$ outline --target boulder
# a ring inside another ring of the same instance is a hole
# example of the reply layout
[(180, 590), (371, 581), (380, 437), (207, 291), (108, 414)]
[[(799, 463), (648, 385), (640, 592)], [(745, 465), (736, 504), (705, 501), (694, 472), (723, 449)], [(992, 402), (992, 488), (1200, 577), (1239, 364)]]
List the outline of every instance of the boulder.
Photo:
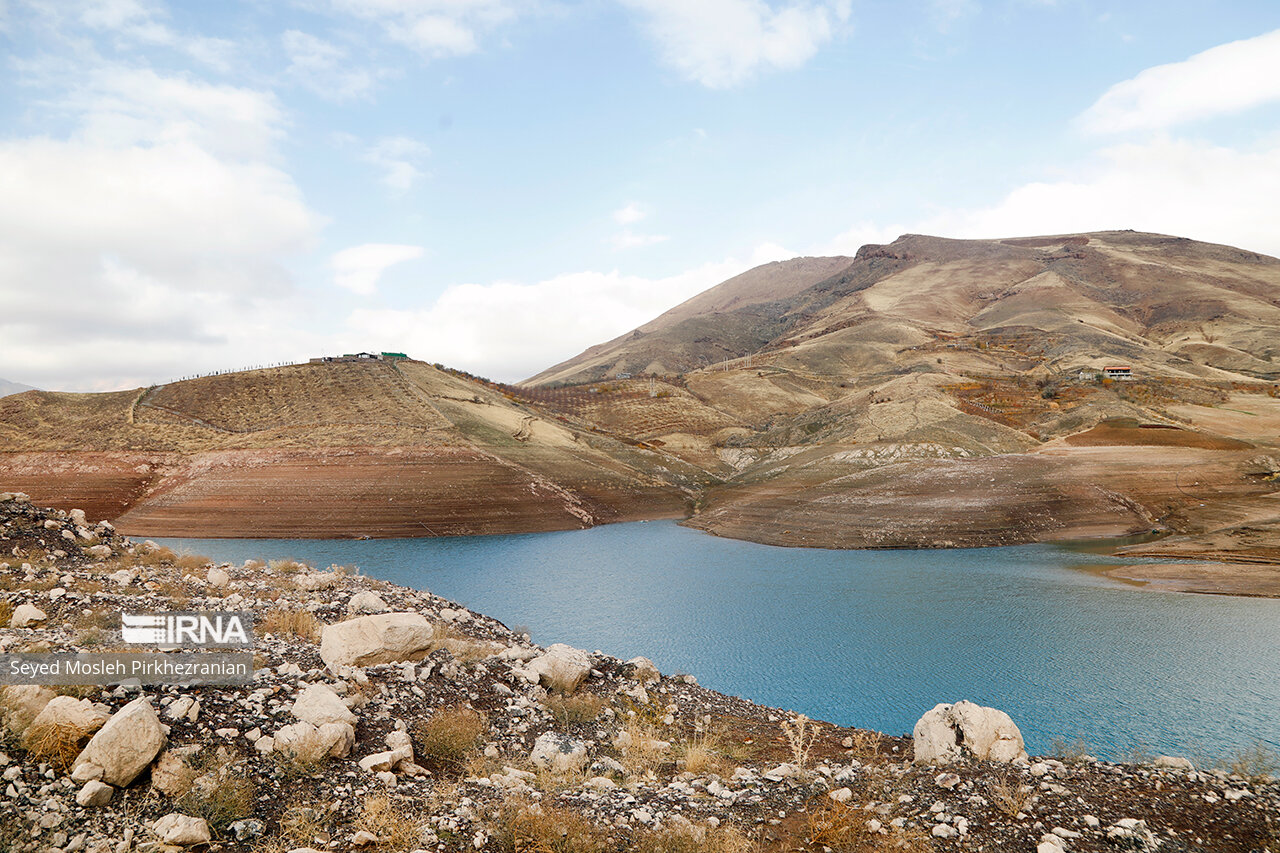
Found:
[(44, 622), (47, 618), (47, 614), (35, 605), (28, 603), (24, 603), (17, 606), (12, 613), (8, 628), (25, 628), (40, 622)]
[(0, 688), (0, 723), (15, 735), (20, 735), (56, 695), (50, 688), (37, 685), (12, 685)]
[(95, 559), (100, 560), (104, 560), (108, 558), (112, 555), (112, 549), (109, 545), (101, 544), (97, 544), (89, 547), (85, 549), (86, 553)]
[(326, 665), (333, 669), (343, 666), (369, 666), (378, 664), (420, 660), (430, 653), (436, 633), (431, 623), (420, 614), (400, 612), (363, 616), (326, 626), (322, 634), (321, 656)]
[(220, 568), (214, 567), (208, 570), (206, 577), (209, 585), (218, 588), (226, 587), (230, 581), (230, 576), (226, 571)]
[(152, 826), (153, 831), (162, 843), (172, 845), (186, 847), (210, 843), (211, 833), (206, 820), (175, 812), (158, 819)]
[(660, 681), (661, 675), (656, 666), (652, 661), (644, 657), (636, 657), (627, 661), (627, 665), (631, 666), (633, 671), (633, 677), (642, 683), (647, 683)]
[(953, 704), (940, 704), (924, 714), (913, 728), (915, 762), (919, 764), (945, 764), (964, 757), (1008, 763), (1026, 756), (1023, 739), (1018, 728), (1007, 714), (996, 709), (983, 707), (966, 700)]
[(352, 615), (375, 614), (387, 612), (390, 608), (380, 596), (371, 591), (361, 591), (352, 596), (347, 605), (347, 612)]
[(548, 769), (556, 773), (579, 772), (587, 763), (587, 748), (585, 742), (554, 732), (546, 732), (536, 740), (530, 756), (532, 762), (535, 766)]
[(49, 733), (67, 736), (68, 741), (87, 737), (100, 729), (108, 719), (108, 715), (86, 699), (78, 699), (67, 696), (56, 696), (48, 701), (23, 732), (24, 745)]
[(346, 722), (327, 722), (318, 727), (308, 722), (300, 722), (282, 727), (272, 738), (272, 751), (281, 753), (300, 763), (317, 763), (329, 757), (343, 757), (348, 756), (355, 742), (354, 727)]
[(110, 785), (95, 780), (91, 780), (86, 782), (76, 796), (76, 802), (80, 805), (86, 807), (98, 807), (107, 805), (113, 796), (114, 790)]
[(155, 758), (166, 742), (166, 734), (147, 696), (140, 696), (113, 714), (93, 737), (75, 761), (75, 765), (89, 762), (103, 767), (103, 781), (118, 787), (128, 786)]
[(547, 688), (565, 693), (572, 693), (590, 673), (590, 662), (586, 652), (558, 642), (549, 647), (545, 653), (532, 660), (526, 667), (526, 671), (537, 677), (537, 681)]
[(346, 723), (354, 725), (357, 719), (356, 715), (352, 713), (340, 697), (328, 685), (311, 685), (300, 693), (292, 706), (292, 713), (298, 720), (311, 723), (318, 727), (325, 723)]
[(153, 787), (169, 797), (180, 797), (190, 789), (195, 776), (195, 771), (189, 760), (200, 751), (197, 745), (164, 750), (151, 769), (151, 782)]

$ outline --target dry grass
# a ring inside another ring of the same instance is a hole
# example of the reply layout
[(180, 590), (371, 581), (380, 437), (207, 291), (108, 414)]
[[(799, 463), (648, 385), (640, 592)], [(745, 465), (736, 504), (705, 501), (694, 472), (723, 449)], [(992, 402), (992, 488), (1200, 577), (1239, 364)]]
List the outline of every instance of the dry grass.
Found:
[(1280, 754), (1259, 741), (1252, 746), (1239, 750), (1217, 763), (1220, 768), (1233, 775), (1243, 778), (1256, 785), (1271, 781), (1280, 775)]
[(175, 802), (176, 810), (189, 816), (204, 818), (215, 832), (220, 832), (235, 820), (251, 815), (254, 807), (255, 787), (249, 779), (232, 769), (227, 756), (219, 753), (209, 753), (192, 765), (194, 778), (191, 788)]
[(734, 826), (707, 827), (684, 824), (644, 833), (628, 848), (636, 853), (746, 853), (758, 849), (757, 845)]
[(812, 844), (852, 853), (874, 848), (866, 825), (869, 815), (860, 808), (832, 801), (824, 796), (824, 801), (811, 806), (808, 817), (807, 837)]
[(253, 849), (257, 853), (283, 853), (299, 847), (323, 848), (329, 835), (329, 821), (323, 808), (315, 805), (300, 804), (288, 808), (281, 817), (278, 830), (273, 836), (261, 840)]
[(552, 714), (561, 729), (567, 731), (570, 727), (595, 720), (607, 703), (601, 698), (588, 692), (574, 695), (550, 694), (543, 703)]
[(611, 846), (608, 830), (596, 827), (578, 812), (519, 802), (511, 802), (502, 806), (488, 827), (490, 838), (489, 849), (502, 853), (605, 853)]
[(75, 726), (58, 723), (43, 722), (29, 726), (22, 734), (21, 744), (27, 752), (28, 762), (47, 762), (60, 771), (66, 771), (79, 754), (92, 733)]
[(173, 563), (178, 559), (178, 555), (170, 548), (163, 546), (153, 548), (138, 548), (134, 562), (139, 565), (150, 567), (157, 567)]
[(272, 560), (267, 564), (270, 569), (285, 574), (293, 574), (305, 571), (309, 571), (310, 567), (296, 560), (288, 559), (280, 559), (278, 560)]
[(365, 799), (355, 823), (355, 829), (368, 831), (378, 837), (378, 850), (408, 850), (417, 846), (420, 834), (420, 824), (414, 819), (415, 812), (407, 801), (392, 799), (388, 794), (376, 794)]
[(637, 716), (629, 719), (623, 730), (629, 742), (622, 749), (623, 763), (632, 774), (642, 775), (659, 767), (670, 760), (669, 750), (660, 730), (654, 725)]
[(419, 724), (415, 731), (415, 754), (419, 763), (435, 772), (457, 773), (465, 767), (468, 759), (475, 751), (486, 729), (484, 717), (472, 708), (456, 707), (436, 711), (431, 717)]
[(0, 600), (0, 627), (7, 628), (13, 615), (14, 607), (10, 600)]
[(321, 626), (313, 613), (307, 610), (300, 610), (278, 607), (267, 612), (259, 626), (262, 632), (280, 636), (292, 636), (314, 642), (320, 638)]
[(678, 754), (684, 770), (698, 775), (715, 774), (722, 775), (727, 767), (720, 736), (713, 732), (697, 733), (689, 740), (680, 746)]
[(1078, 737), (1070, 741), (1060, 738), (1056, 738), (1052, 741), (1049, 753), (1050, 756), (1059, 760), (1066, 764), (1073, 765), (1084, 763), (1089, 755), (1089, 747), (1082, 738)]
[(185, 554), (178, 557), (174, 560), (175, 567), (184, 571), (193, 571), (204, 568), (212, 563), (211, 558), (201, 555)]
[(852, 731), (846, 736), (850, 738), (852, 744), (849, 748), (854, 757), (864, 761), (868, 760), (878, 755), (882, 735), (876, 731), (858, 729)]
[(811, 750), (819, 732), (817, 725), (804, 715), (798, 715), (780, 724), (782, 731), (787, 740), (792, 756), (792, 763), (803, 771), (807, 766)]
[(1025, 812), (1031, 803), (1033, 792), (1031, 787), (1022, 783), (1020, 779), (1005, 772), (997, 775), (987, 783), (988, 793), (992, 802), (1001, 813), (1010, 818), (1014, 818), (1020, 813)]

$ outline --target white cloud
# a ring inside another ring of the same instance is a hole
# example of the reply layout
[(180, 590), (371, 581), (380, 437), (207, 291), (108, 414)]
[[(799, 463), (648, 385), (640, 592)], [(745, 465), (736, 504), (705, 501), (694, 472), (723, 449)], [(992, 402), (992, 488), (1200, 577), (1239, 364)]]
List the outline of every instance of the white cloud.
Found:
[(52, 95), (44, 107), (73, 125), (64, 138), (40, 137), (0, 140), (0, 339), (5, 341), (5, 366), (44, 387), (89, 391), (164, 378), (193, 369), (241, 366), (226, 363), (228, 353), (247, 350), (264, 359), (310, 337), (297, 331), (310, 308), (299, 298), (285, 265), (292, 256), (309, 248), (324, 221), (306, 205), (294, 181), (275, 164), (274, 142), (281, 136), (283, 118), (270, 95), (137, 69), (105, 67), (74, 75), (79, 82), (69, 94)]
[(624, 225), (629, 225), (641, 221), (647, 215), (636, 203), (629, 203), (625, 206), (615, 211), (612, 215), (613, 219), (618, 223)]
[(1108, 133), (1165, 128), (1189, 121), (1239, 112), (1280, 99), (1280, 29), (1263, 35), (1218, 46), (1195, 55), (1184, 61), (1148, 68), (1135, 77), (1112, 86), (1080, 118), (1081, 127), (1093, 133)]
[(1031, 183), (1015, 189), (994, 206), (978, 210), (945, 212), (905, 230), (958, 237), (1001, 237), (1131, 228), (1232, 245), (1280, 257), (1280, 231), (1276, 230), (1275, 199), (1280, 197), (1280, 144), (1248, 152), (1193, 141), (1162, 139), (1141, 144), (1127, 144), (1101, 150), (1095, 162), (1079, 170), (1079, 176), (1068, 180)]
[(411, 138), (403, 136), (383, 137), (365, 152), (364, 159), (384, 171), (382, 183), (397, 193), (407, 192), (418, 180), (426, 175), (418, 166), (430, 153), (430, 149), (425, 145)]
[(310, 34), (296, 30), (288, 30), (281, 36), (281, 42), (290, 63), (286, 73), (317, 94), (334, 101), (344, 101), (367, 95), (375, 84), (375, 74), (370, 70), (353, 66), (346, 49)]
[(428, 361), (437, 361), (505, 381), (517, 381), (596, 344), (643, 324), (678, 303), (753, 266), (793, 255), (775, 244), (758, 247), (749, 262), (732, 259), (711, 263), (668, 277), (655, 279), (610, 272), (587, 271), (562, 275), (532, 284), (505, 282), (454, 285), (447, 289), (431, 307), (416, 311), (361, 309), (353, 313), (349, 321), (353, 340), (377, 339), (387, 346)]
[(519, 5), (513, 0), (328, 0), (327, 7), (336, 12), (351, 15), (377, 23), (390, 38), (400, 42), (429, 58), (464, 55), (478, 50), (478, 36), (516, 18)]
[(669, 239), (668, 235), (636, 233), (629, 229), (624, 229), (612, 237), (611, 241), (616, 249), (627, 249), (644, 247), (660, 243)]
[(345, 249), (333, 255), (330, 265), (334, 273), (334, 283), (357, 294), (368, 295), (373, 293), (382, 274), (391, 266), (422, 257), (424, 253), (423, 247), (410, 245), (369, 243)]
[(659, 44), (664, 62), (686, 77), (711, 88), (725, 88), (740, 84), (761, 69), (794, 69), (809, 60), (849, 17), (850, 0), (822, 0), (818, 2), (792, 2), (776, 7), (760, 0), (620, 0), (643, 15), (648, 33)]

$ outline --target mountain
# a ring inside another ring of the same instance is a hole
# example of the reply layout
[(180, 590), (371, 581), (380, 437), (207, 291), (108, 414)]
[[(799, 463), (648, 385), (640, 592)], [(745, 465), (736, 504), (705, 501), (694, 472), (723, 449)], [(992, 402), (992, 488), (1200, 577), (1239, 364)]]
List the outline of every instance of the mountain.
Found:
[(544, 418), (509, 399), (500, 389), (463, 374), (412, 360), (307, 364), (218, 375), (143, 389), (101, 394), (30, 393), (0, 400), (0, 490), (23, 490), (38, 502), (85, 509), (91, 518), (111, 518), (123, 532), (154, 536), (425, 536), (563, 529), (634, 518), (681, 517), (706, 478), (699, 470), (667, 454)]
[(855, 258), (804, 259), (758, 268), (723, 284), (648, 324), (526, 380), (527, 394), (555, 395), (586, 384), (595, 394), (547, 398), (566, 413), (665, 448), (722, 478), (704, 495), (690, 524), (719, 534), (779, 544), (843, 547), (983, 545), (1156, 530), (1201, 532), (1277, 522), (1274, 495), (1280, 411), (1275, 380), (1280, 377), (1280, 260), (1248, 251), (1162, 235), (1128, 231), (995, 240), (955, 240), (918, 235), (860, 249)]
[(3, 397), (35, 389), (31, 386), (16, 382), (0, 378), (0, 397)]
[(510, 387), (417, 361), (311, 364), (216, 376), (110, 395), (31, 393), (0, 399), (0, 490), (22, 489), (44, 504), (82, 507), (141, 535), (407, 536), (559, 529), (627, 519), (670, 517), (715, 534), (775, 544), (841, 548), (979, 546), (1141, 533), (1173, 534), (1145, 551), (1280, 562), (1280, 334), (1280, 260), (1239, 249), (1156, 234), (1101, 232), (998, 240), (955, 240), (911, 234), (842, 258), (802, 258), (758, 267), (708, 290), (639, 328)]

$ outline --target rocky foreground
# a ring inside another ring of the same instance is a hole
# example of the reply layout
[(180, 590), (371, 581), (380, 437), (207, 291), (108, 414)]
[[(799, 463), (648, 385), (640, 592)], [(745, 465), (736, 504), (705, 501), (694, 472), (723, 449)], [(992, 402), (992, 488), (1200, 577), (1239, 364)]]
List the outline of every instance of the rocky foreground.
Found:
[(429, 593), (396, 587), (336, 566), (323, 572), (294, 563), (220, 565), (121, 537), (106, 522), (91, 526), (81, 513), (35, 508), (21, 496), (0, 497), (0, 652), (121, 650), (120, 611), (247, 610), (255, 614), (254, 674), (246, 687), (6, 687), (0, 693), (0, 851), (426, 851), (873, 851), (1280, 851), (1280, 787), (1266, 751), (1238, 756), (1229, 768), (1197, 768), (1185, 759), (1163, 757), (1139, 764), (1113, 764), (1065, 747), (1056, 757), (1028, 758), (1014, 722), (1000, 712), (963, 702), (926, 711), (910, 739), (833, 726), (700, 688), (692, 676), (662, 675), (644, 658), (625, 661), (556, 644), (543, 649), (498, 622)]

